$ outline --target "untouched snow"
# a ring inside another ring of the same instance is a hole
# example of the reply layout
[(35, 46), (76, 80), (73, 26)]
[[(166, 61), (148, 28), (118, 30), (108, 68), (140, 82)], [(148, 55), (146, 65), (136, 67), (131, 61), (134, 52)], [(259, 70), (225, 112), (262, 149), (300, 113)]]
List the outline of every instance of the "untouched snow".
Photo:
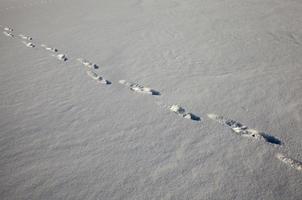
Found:
[(302, 2), (295, 0), (284, 1), (278, 0), (185, 0), (0, 0), (0, 68), (0, 113), (0, 200), (36, 199), (40, 200), (69, 199), (114, 200), (169, 199), (249, 200), (254, 199), (277, 200), (302, 200), (302, 194), (302, 47)]

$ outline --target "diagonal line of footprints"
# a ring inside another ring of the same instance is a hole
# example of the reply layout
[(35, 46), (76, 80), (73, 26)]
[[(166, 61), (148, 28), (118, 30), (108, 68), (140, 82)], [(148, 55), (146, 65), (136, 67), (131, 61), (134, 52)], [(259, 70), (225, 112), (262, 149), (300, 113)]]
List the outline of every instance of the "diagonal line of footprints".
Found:
[[(264, 142), (265, 144), (280, 145), (284, 145), (281, 141), (273, 136), (263, 132), (259, 132), (258, 130), (252, 129), (244, 125), (237, 121), (230, 119), (224, 117), (216, 114), (207, 114), (208, 118), (216, 122), (221, 125), (233, 130), (231, 131), (240, 136), (250, 138), (255, 140)], [(106, 85), (110, 85), (112, 82), (99, 75), (96, 71), (99, 67), (98, 65), (86, 59), (82, 58), (75, 59), (84, 66), (86, 67), (86, 71), (88, 76), (99, 83)], [(159, 96), (162, 94), (160, 92), (154, 89), (141, 85), (137, 83), (131, 82), (124, 80), (120, 80), (119, 83), (127, 88), (132, 91), (137, 93), (155, 96)], [(202, 121), (200, 117), (190, 112), (187, 112), (186, 109), (181, 106), (176, 104), (172, 105), (167, 105), (161, 102), (157, 102), (162, 106), (168, 109), (172, 112), (183, 118), (198, 122)], [(38, 47), (33, 42), (32, 37), (22, 34), (14, 35), (14, 30), (8, 26), (4, 26), (0, 25), (0, 28), (3, 29), (3, 34), (8, 37), (14, 39), (19, 39), (26, 47), (30, 48), (34, 48)], [(302, 171), (302, 162), (291, 158), (287, 157), (280, 153), (276, 153), (275, 157), (287, 165), (299, 171)], [(45, 44), (41, 44), (40, 47), (48, 51), (52, 52), (54, 57), (63, 62), (69, 61), (67, 55), (60, 53), (58, 49), (49, 46)]]

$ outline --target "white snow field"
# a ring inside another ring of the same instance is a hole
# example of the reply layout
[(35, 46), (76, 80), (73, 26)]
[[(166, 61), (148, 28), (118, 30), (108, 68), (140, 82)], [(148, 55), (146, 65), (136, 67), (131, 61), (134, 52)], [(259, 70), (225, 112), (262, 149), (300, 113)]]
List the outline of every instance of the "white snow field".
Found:
[(0, 0), (0, 7), (0, 178), (0, 200), (219, 200), (302, 200), (302, 1), (296, 0), (84, 0)]

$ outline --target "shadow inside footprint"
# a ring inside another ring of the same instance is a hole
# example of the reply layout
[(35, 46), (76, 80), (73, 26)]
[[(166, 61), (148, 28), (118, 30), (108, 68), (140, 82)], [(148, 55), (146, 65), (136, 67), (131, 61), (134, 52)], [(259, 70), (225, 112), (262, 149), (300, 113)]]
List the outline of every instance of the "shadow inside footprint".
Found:
[(201, 121), (201, 118), (199, 116), (192, 114), (191, 115), (191, 119), (195, 121)]
[(152, 95), (159, 96), (161, 95), (160, 92), (153, 90), (152, 91)]
[(281, 145), (282, 143), (279, 139), (273, 136), (266, 133), (261, 133), (261, 134), (266, 141), (273, 144)]
[(201, 121), (201, 118), (200, 117), (196, 115), (191, 113), (187, 113), (186, 115), (185, 113), (183, 117), (187, 119), (190, 119), (194, 121)]

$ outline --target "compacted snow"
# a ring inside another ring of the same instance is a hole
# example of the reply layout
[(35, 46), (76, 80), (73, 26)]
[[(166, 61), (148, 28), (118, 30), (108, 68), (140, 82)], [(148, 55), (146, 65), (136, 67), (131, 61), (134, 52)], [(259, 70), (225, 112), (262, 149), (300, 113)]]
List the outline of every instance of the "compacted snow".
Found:
[(109, 200), (175, 199), (240, 200), (262, 199), (267, 200), (302, 200), (302, 2), (297, 0), (228, 0), (60, 0), (0, 0), (0, 94), (0, 199), (7, 200), (29, 199), (34, 200), (74, 199)]

